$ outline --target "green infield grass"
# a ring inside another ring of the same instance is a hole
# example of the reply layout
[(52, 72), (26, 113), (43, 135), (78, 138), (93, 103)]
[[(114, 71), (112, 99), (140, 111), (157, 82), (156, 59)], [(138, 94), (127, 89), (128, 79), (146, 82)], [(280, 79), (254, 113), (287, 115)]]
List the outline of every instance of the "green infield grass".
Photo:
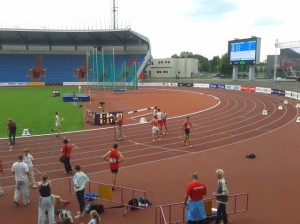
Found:
[[(74, 106), (74, 102), (63, 102), (63, 98), (64, 94), (69, 93), (78, 92), (78, 88), (76, 87), (50, 86), (52, 87), (17, 87), (5, 88), (7, 87), (0, 88), (0, 100), (1, 106), (0, 123), (2, 128), (0, 128), (0, 138), (7, 137), (7, 130), (6, 130), (8, 118), (12, 118), (16, 122), (17, 128), (17, 136), (21, 136), (23, 132), (23, 129), (30, 129), (30, 135), (49, 134), (51, 129), (55, 129), (55, 112), (58, 111), (63, 119), (61, 122), (62, 132), (78, 130), (82, 130), (84, 124), (82, 107)], [(54, 89), (60, 91), (60, 96), (56, 97), (51, 96)]]

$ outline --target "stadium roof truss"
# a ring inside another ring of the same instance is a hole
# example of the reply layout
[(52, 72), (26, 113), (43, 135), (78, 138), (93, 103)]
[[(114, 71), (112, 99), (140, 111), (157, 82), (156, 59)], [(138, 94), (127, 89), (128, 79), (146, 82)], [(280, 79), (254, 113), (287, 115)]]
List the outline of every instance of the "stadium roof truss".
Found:
[(83, 31), (75, 30), (35, 30), (27, 29), (29, 30), (7, 29), (0, 29), (0, 45), (27, 45), (68, 46), (119, 46), (142, 45), (146, 45), (150, 48), (150, 44), (149, 39), (135, 32), (130, 29), (120, 30), (81, 30)]

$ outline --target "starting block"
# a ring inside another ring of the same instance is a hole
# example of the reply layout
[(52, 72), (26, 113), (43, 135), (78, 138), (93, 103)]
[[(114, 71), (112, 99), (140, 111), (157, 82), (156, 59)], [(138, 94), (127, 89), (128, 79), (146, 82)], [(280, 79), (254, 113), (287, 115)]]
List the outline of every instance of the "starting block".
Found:
[(300, 117), (298, 117), (296, 121), (296, 122), (300, 123)]
[(268, 115), (268, 114), (267, 110), (263, 110), (262, 115)]
[(22, 137), (23, 136), (30, 136), (30, 134), (29, 129), (23, 129)]
[(283, 109), (282, 105), (279, 105), (278, 108), (278, 110), (283, 110)]
[(300, 103), (297, 103), (296, 106), (296, 108), (300, 108)]
[(288, 104), (288, 100), (284, 100), (284, 104)]

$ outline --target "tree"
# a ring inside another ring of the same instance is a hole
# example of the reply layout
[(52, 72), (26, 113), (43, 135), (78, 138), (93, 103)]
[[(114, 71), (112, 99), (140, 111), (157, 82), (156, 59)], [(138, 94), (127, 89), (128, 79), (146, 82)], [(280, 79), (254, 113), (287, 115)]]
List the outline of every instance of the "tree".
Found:
[(232, 73), (233, 70), (232, 67), (229, 63), (229, 58), (228, 53), (226, 53), (223, 55), (222, 56), (219, 63), (219, 72), (227, 75), (233, 74)]

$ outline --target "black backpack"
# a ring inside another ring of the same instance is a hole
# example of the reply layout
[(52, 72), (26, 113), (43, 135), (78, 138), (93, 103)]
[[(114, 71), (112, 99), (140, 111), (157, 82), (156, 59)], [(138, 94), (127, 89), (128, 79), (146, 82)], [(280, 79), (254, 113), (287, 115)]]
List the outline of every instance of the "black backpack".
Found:
[(134, 198), (128, 201), (128, 205), (130, 206), (130, 210), (134, 210), (132, 211), (139, 209), (137, 207), (139, 206), (139, 202), (137, 198)]
[(87, 212), (85, 213), (88, 213), (93, 210), (96, 210), (98, 214), (100, 214), (104, 212), (104, 207), (103, 205), (90, 203), (91, 204), (88, 204), (85, 211)]

